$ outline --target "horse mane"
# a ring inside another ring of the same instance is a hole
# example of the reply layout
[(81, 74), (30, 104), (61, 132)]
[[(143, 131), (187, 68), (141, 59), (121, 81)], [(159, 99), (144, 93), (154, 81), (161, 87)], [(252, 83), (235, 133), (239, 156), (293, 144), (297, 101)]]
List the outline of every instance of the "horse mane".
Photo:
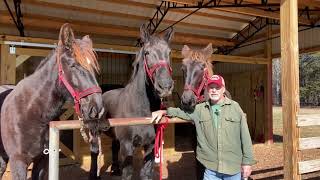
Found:
[(100, 71), (99, 64), (97, 60), (96, 53), (93, 48), (91, 44), (85, 43), (81, 43), (80, 39), (79, 41), (75, 41), (72, 45), (73, 53), (74, 53), (76, 62), (77, 62), (84, 68), (92, 73), (96, 72), (99, 73)]
[(213, 68), (210, 58), (211, 56), (208, 57), (203, 51), (199, 50), (191, 50), (191, 48), (188, 56), (188, 57), (183, 60), (184, 61), (188, 60), (197, 61), (205, 63), (206, 67), (207, 68), (209, 77), (213, 75)]
[(53, 51), (55, 50), (51, 51), (51, 53), (47, 56), (41, 60), (39, 64), (35, 70), (36, 71), (37, 71), (43, 67), (49, 60), (53, 55), (55, 51)]
[(139, 70), (139, 67), (140, 63), (139, 63), (141, 60), (143, 56), (143, 48), (141, 48), (136, 56), (136, 57), (132, 65), (133, 67), (133, 69), (130, 80), (129, 79), (129, 83), (133, 81), (137, 75)]

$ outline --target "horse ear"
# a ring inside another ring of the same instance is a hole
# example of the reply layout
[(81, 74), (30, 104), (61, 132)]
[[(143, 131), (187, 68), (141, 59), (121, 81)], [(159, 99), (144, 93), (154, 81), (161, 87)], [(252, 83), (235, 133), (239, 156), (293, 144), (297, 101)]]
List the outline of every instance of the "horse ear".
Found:
[(70, 24), (66, 23), (62, 25), (60, 29), (59, 40), (61, 41), (62, 45), (67, 47), (70, 48), (71, 48), (74, 41), (74, 34)]
[(212, 43), (209, 43), (206, 48), (202, 49), (203, 52), (208, 59), (212, 54), (213, 52)]
[(90, 35), (86, 35), (82, 38), (82, 42), (83, 41), (87, 43), (92, 46), (92, 41), (90, 37), (88, 36)]
[(172, 38), (174, 34), (173, 28), (172, 27), (168, 28), (165, 32), (164, 30), (163, 37), (167, 42), (171, 41)]
[(143, 24), (140, 28), (140, 37), (142, 42), (145, 43), (148, 41), (149, 41), (150, 37), (150, 33), (145, 24)]
[(190, 50), (192, 50), (186, 45), (185, 44), (181, 52), (181, 53), (183, 57), (183, 58), (187, 58), (190, 54)]

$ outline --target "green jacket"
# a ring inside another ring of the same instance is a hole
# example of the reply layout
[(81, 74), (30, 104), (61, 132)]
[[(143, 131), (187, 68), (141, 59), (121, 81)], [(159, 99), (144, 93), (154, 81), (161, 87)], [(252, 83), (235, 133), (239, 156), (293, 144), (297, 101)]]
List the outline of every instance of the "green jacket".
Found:
[(232, 175), (241, 172), (241, 165), (251, 165), (256, 163), (253, 157), (251, 138), (249, 132), (246, 117), (238, 103), (225, 97), (224, 101), (221, 105), (221, 110), (218, 121), (218, 127), (215, 127), (211, 110), (210, 103), (206, 102), (196, 105), (195, 110), (191, 113), (186, 112), (178, 108), (168, 108), (167, 115), (173, 117), (178, 117), (187, 120), (193, 121), (195, 125), (197, 133), (197, 158), (206, 168), (223, 173)]

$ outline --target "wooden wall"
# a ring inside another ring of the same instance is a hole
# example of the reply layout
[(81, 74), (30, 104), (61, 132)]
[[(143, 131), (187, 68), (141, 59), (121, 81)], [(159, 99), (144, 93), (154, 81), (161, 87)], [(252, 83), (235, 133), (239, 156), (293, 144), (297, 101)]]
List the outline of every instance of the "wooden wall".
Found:
[(99, 62), (101, 69), (101, 73), (98, 77), (99, 84), (118, 84), (123, 85), (127, 84), (128, 80), (130, 79), (132, 68), (131, 64), (134, 60), (135, 56), (123, 54), (107, 53), (100, 53), (99, 51), (98, 56)]
[[(230, 71), (226, 73), (221, 68), (217, 73), (221, 74), (225, 79), (226, 83), (226, 87), (230, 92), (232, 96), (233, 100), (237, 101), (240, 105), (243, 110), (247, 115), (247, 120), (250, 132), (252, 139), (256, 142), (264, 142), (264, 136), (266, 116), (266, 107), (265, 100), (266, 96), (267, 78), (267, 71), (266, 66), (259, 66), (255, 67), (247, 67), (245, 71), (232, 73)], [(255, 92), (262, 92), (260, 93), (255, 95)], [(255, 66), (253, 65), (246, 65), (249, 66)], [(232, 64), (228, 66), (233, 66)]]

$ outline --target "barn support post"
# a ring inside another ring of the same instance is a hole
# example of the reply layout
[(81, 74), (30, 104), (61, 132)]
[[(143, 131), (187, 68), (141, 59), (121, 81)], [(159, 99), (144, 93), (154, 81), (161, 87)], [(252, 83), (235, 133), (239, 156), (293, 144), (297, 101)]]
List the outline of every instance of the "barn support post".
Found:
[(266, 120), (264, 126), (264, 132), (265, 144), (272, 144), (273, 142), (273, 113), (272, 104), (273, 106), (272, 99), (272, 38), (272, 26), (270, 23), (267, 27), (267, 29), (266, 34), (268, 39), (270, 39), (265, 42), (265, 59), (266, 57), (268, 62), (267, 67), (267, 84), (265, 97), (266, 111)]
[[(58, 180), (59, 178), (59, 129), (55, 127), (50, 125), (49, 134), (49, 180)], [(50, 124), (52, 124), (51, 122)]]
[(297, 113), (299, 110), (299, 61), (298, 32), (298, 6), (297, 0), (281, 0), (280, 13), (280, 22), (281, 44), (281, 68), (282, 76), (281, 74), (282, 97), (282, 110), (283, 128), (284, 172), (284, 180), (300, 180), (301, 176), (298, 173), (298, 142), (297, 117)]
[(1, 67), (0, 84), (15, 84), (16, 82), (16, 56), (13, 51), (10, 53), (10, 45), (0, 44), (1, 46), (1, 63)]

